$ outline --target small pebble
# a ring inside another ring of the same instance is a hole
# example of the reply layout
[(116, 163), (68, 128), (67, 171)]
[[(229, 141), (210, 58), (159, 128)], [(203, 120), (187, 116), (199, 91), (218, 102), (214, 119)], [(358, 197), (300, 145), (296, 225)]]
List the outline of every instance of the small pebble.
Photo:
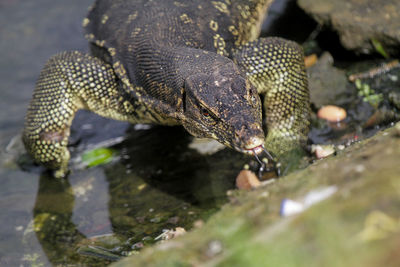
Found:
[(304, 61), (305, 63), (305, 67), (308, 68), (316, 64), (316, 63), (318, 59), (317, 55), (316, 54), (312, 54), (310, 55), (305, 57)]
[(397, 78), (399, 77), (395, 75), (391, 75), (389, 74), (388, 76), (391, 81), (396, 82), (397, 82), (399, 78)]
[(321, 159), (329, 156), (335, 153), (335, 150), (332, 145), (312, 145), (311, 150), (315, 154), (318, 159)]
[(176, 227), (175, 230), (170, 229), (166, 230), (163, 231), (163, 233), (156, 237), (155, 240), (169, 240), (177, 237), (180, 236), (184, 235), (186, 232), (186, 230), (184, 228), (180, 227)]
[(147, 185), (146, 184), (142, 184), (137, 187), (139, 191), (141, 191), (145, 188), (146, 188)]
[(364, 165), (358, 164), (360, 165), (356, 165), (354, 168), (356, 172), (360, 173), (364, 172), (366, 168), (365, 167)]
[(233, 196), (234, 192), (233, 190), (227, 190), (226, 195), (229, 196)]
[(258, 187), (262, 184), (261, 183), (258, 179), (256, 175), (252, 172), (248, 170), (241, 170), (236, 179), (236, 185), (238, 189), (250, 190)]
[(131, 246), (131, 249), (140, 249), (144, 247), (144, 244), (142, 242), (138, 242), (134, 244)]
[(176, 227), (174, 232), (173, 230), (173, 236), (174, 238), (178, 236), (184, 235), (186, 232), (186, 230), (182, 227)]
[(204, 221), (200, 219), (198, 220), (196, 220), (193, 224), (194, 228), (199, 228), (203, 227), (204, 223)]
[(343, 145), (339, 145), (336, 147), (340, 150), (344, 150), (345, 148), (345, 146)]
[(220, 241), (216, 240), (212, 241), (208, 244), (208, 249), (206, 253), (207, 256), (211, 258), (222, 252), (223, 249), (222, 244)]
[(341, 121), (345, 119), (347, 115), (345, 110), (343, 108), (336, 106), (332, 105), (328, 105), (321, 108), (320, 108), (317, 114), (318, 117), (322, 119), (324, 119), (331, 122), (337, 122)]

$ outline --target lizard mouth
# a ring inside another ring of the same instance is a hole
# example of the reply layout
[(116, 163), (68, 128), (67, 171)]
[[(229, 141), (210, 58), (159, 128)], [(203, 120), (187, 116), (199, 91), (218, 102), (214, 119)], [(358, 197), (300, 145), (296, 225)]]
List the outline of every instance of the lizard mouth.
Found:
[(259, 137), (252, 137), (246, 142), (240, 142), (238, 138), (235, 143), (230, 146), (234, 148), (234, 149), (242, 153), (249, 154), (249, 155), (258, 154), (262, 152), (263, 151), (264, 139)]
[(251, 137), (245, 144), (243, 149), (242, 147), (242, 152), (248, 154), (252, 154), (256, 155), (261, 153), (265, 150), (264, 145), (264, 138), (256, 137)]
[(263, 145), (261, 145), (251, 148), (245, 148), (246, 153), (251, 154), (257, 155), (262, 153), (265, 149)]
[(268, 159), (273, 161), (273, 158), (269, 152), (265, 149), (264, 145), (259, 145), (259, 146), (249, 149), (245, 149), (248, 154), (253, 155), (256, 157), (257, 161), (261, 161), (259, 159), (259, 154), (260, 156), (263, 152), (264, 153)]
[[(276, 171), (278, 178), (280, 175), (280, 163), (276, 163), (274, 159), (264, 146), (264, 141), (262, 141), (262, 143), (258, 145), (256, 145), (252, 147), (246, 146), (244, 149), (235, 147), (236, 149), (237, 150), (243, 153), (248, 154), (255, 157), (255, 158), (260, 165), (259, 171), (259, 175), (261, 178), (261, 174), (265, 169), (268, 163), (268, 162), (272, 162)], [(268, 160), (266, 161), (265, 162), (263, 157), (262, 159), (263, 153)]]

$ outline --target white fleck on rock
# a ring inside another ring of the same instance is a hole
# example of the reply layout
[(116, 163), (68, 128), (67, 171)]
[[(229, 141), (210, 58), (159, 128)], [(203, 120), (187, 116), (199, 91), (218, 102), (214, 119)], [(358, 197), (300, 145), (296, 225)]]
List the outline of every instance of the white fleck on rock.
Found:
[(303, 212), (305, 209), (304, 204), (298, 201), (296, 201), (289, 199), (285, 199), (281, 202), (280, 215), (284, 217), (290, 216)]
[(212, 240), (208, 245), (208, 249), (206, 253), (208, 257), (213, 257), (218, 254), (222, 252), (223, 247), (221, 242), (217, 240)]
[(355, 166), (355, 171), (359, 173), (363, 172), (364, 170), (365, 172), (365, 166), (361, 164)]
[(280, 214), (283, 217), (291, 216), (302, 212), (313, 205), (322, 201), (332, 196), (338, 190), (336, 186), (329, 186), (323, 188), (310, 191), (309, 193), (299, 200), (284, 199), (281, 203)]

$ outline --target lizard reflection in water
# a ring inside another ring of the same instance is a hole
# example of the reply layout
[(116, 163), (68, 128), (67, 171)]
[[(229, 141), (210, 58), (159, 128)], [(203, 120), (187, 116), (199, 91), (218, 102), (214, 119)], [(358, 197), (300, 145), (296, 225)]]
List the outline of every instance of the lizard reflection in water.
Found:
[[(105, 117), (136, 123), (152, 123), (166, 125), (181, 125), (194, 136), (212, 138), (227, 146), (244, 153), (253, 154), (263, 153), (264, 148), (278, 156), (296, 146), (305, 144), (309, 127), (309, 96), (302, 49), (296, 43), (279, 38), (258, 38), (260, 26), (271, 0), (218, 0), (212, 1), (174, 0), (99, 0), (91, 7), (88, 17), (82, 22), (91, 48), (91, 55), (74, 51), (61, 53), (51, 58), (44, 67), (38, 80), (26, 117), (23, 139), (27, 150), (37, 162), (55, 171), (55, 176), (62, 177), (67, 173), (70, 154), (67, 147), (71, 124), (77, 109), (87, 109)], [(262, 116), (265, 120), (266, 136), (262, 127)], [(259, 95), (264, 96), (262, 104)]]

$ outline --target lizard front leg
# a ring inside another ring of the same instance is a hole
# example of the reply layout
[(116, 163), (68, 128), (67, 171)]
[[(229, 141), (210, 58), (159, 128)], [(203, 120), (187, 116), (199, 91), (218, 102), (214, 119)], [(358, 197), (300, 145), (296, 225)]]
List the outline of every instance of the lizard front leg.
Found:
[(44, 67), (37, 82), (36, 86), (25, 120), (25, 125), (23, 133), (23, 141), (28, 152), (37, 162), (55, 171), (55, 177), (61, 177), (66, 174), (70, 154), (67, 147), (71, 124), (77, 109), (88, 109), (100, 115), (114, 119), (130, 121), (134, 119), (134, 109), (130, 102), (123, 97), (119, 87), (117, 78), (111, 66), (94, 57), (74, 51), (62, 53), (51, 58)]
[(310, 121), (310, 111), (309, 94), (307, 82), (307, 75), (305, 69), (303, 51), (301, 47), (295, 43), (281, 38), (270, 37), (272, 38), (262, 38), (248, 43), (237, 50), (234, 54), (234, 61), (246, 71), (247, 76), (251, 82), (255, 85), (259, 93), (264, 96), (264, 115), (267, 128), (266, 144), (266, 148), (279, 157), (297, 146), (306, 144)]

